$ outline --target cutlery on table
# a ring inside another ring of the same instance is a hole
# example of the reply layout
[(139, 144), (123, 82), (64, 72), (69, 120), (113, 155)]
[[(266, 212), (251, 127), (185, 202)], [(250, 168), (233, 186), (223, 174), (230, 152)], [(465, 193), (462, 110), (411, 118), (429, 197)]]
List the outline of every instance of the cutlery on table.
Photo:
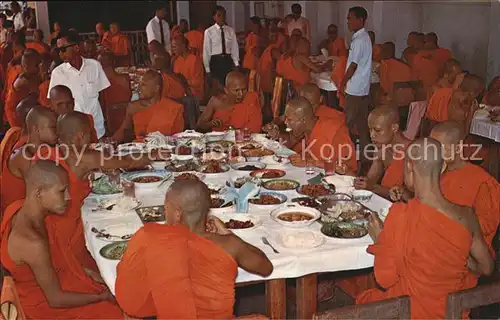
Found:
[(267, 245), (272, 249), (274, 253), (278, 254), (281, 253), (277, 250), (271, 245), (266, 237), (261, 237), (262, 242), (266, 245)]
[(132, 236), (132, 234), (128, 234), (121, 236), (112, 235), (105, 232), (105, 230), (98, 230), (97, 228), (93, 227), (92, 226), (91, 231), (94, 233), (96, 233), (96, 237), (101, 238), (107, 238), (107, 239), (111, 238), (115, 238), (123, 240), (129, 240)]

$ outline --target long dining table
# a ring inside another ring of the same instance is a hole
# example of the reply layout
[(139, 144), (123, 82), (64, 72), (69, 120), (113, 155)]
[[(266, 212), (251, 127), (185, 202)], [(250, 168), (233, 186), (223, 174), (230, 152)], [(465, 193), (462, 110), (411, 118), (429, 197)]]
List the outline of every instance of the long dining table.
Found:
[[(237, 287), (264, 281), (266, 286), (267, 315), (273, 319), (282, 319), (286, 317), (286, 279), (297, 279), (297, 318), (310, 318), (317, 308), (317, 274), (321, 273), (365, 269), (373, 266), (374, 257), (366, 252), (366, 247), (373, 242), (369, 235), (358, 239), (342, 239), (326, 237), (320, 231), (321, 223), (315, 222), (307, 228), (324, 237), (326, 241), (321, 246), (306, 250), (284, 248), (274, 241), (276, 235), (288, 230), (270, 217), (270, 210), (250, 205), (248, 213), (259, 218), (263, 224), (252, 230), (239, 230), (235, 233), (244, 240), (262, 250), (272, 262), (274, 269), (271, 275), (265, 278), (247, 272), (239, 268), (236, 280)], [(118, 213), (107, 211), (95, 211), (96, 206), (102, 196), (91, 193), (82, 207), (82, 215), (87, 247), (96, 262), (103, 279), (113, 294), (117, 275), (116, 269), (119, 261), (105, 259), (99, 251), (110, 242), (97, 237), (91, 228), (103, 229), (115, 224), (131, 224), (136, 231), (144, 225), (134, 210)], [(173, 180), (172, 178), (161, 187), (147, 188), (136, 188), (136, 196), (143, 206), (162, 205), (166, 191)], [(264, 157), (261, 161), (267, 164), (267, 168), (281, 169), (287, 172), (283, 179), (292, 179), (304, 184), (315, 175), (307, 174), (305, 169), (288, 164), (284, 165), (274, 161), (272, 157)], [(249, 172), (232, 170), (222, 173), (205, 175), (204, 182), (211, 185), (224, 185), (227, 180), (243, 176), (248, 176)], [(385, 217), (392, 203), (374, 194), (369, 201), (362, 203), (367, 207)], [(268, 140), (261, 135), (254, 139), (281, 156), (294, 153), (276, 142)], [(301, 196), (295, 191), (282, 191), (289, 203), (293, 198)], [(280, 253), (274, 253), (272, 249), (261, 241), (265, 236)], [(227, 213), (232, 213), (235, 209), (229, 208)]]

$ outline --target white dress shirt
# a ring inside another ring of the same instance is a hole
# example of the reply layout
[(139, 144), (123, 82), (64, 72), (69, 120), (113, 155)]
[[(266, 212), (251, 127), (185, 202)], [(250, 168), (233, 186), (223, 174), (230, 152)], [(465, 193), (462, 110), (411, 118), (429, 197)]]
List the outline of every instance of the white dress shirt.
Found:
[[(147, 41), (149, 43), (154, 40), (158, 41), (161, 45), (162, 41), (161, 40), (160, 19), (155, 15), (148, 23), (146, 27)], [(171, 46), (170, 31), (169, 24), (165, 20), (161, 20), (162, 26), (163, 26), (164, 42), (165, 49), (170, 55), (171, 51)]]
[(357, 68), (350, 80), (347, 83), (345, 92), (350, 95), (355, 96), (365, 96), (369, 95), (372, 72), (372, 44), (369, 36), (365, 29), (363, 28), (353, 34), (347, 63), (346, 71), (352, 62), (357, 63)]
[[(97, 60), (82, 58), (83, 62), (80, 71), (73, 67), (70, 63), (66, 62), (58, 66), (52, 72), (49, 87), (49, 94), (51, 88), (57, 85), (62, 85), (66, 86), (71, 90), (75, 103), (75, 110), (84, 113), (92, 115), (93, 117), (97, 137), (101, 138), (105, 133), (104, 119), (101, 107), (99, 101), (99, 92), (110, 86), (110, 83), (105, 74), (101, 65)], [(50, 94), (46, 97), (50, 99)]]
[[(222, 54), (222, 46), (221, 27), (217, 24), (213, 24), (210, 28), (206, 29), (204, 33), (203, 52), (203, 62), (207, 73), (210, 73), (210, 69), (209, 65), (211, 55), (217, 55)], [(224, 24), (223, 29), (225, 40), (226, 55), (227, 54), (231, 55), (235, 66), (239, 66), (239, 48), (237, 40), (236, 34), (232, 28)]]
[(18, 12), (13, 18), (14, 31), (18, 31), (24, 27), (24, 22), (23, 17), (21, 12)]
[(302, 33), (303, 37), (304, 37), (310, 41), (311, 41), (311, 31), (310, 22), (308, 19), (301, 16), (297, 20), (293, 19), (292, 19), (287, 23), (287, 27), (288, 35), (291, 35), (294, 29), (298, 29), (302, 31)]

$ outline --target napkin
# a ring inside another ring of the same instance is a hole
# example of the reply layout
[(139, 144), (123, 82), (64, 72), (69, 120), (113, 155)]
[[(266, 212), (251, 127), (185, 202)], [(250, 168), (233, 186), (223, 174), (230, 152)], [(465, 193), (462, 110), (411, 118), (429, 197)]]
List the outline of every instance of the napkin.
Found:
[(229, 183), (229, 187), (224, 194), (220, 196), (224, 200), (224, 204), (233, 201), (236, 203), (236, 212), (241, 213), (248, 213), (248, 200), (255, 197), (259, 194), (260, 190), (260, 186), (258, 184), (258, 179), (251, 179), (244, 184), (239, 190), (234, 186), (234, 182), (230, 180)]

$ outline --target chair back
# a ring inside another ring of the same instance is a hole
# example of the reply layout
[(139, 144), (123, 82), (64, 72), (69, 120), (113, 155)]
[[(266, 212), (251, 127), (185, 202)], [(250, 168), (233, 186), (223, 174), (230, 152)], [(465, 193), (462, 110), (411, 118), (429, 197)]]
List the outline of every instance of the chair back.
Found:
[(275, 79), (275, 83), (273, 91), (273, 94), (271, 102), (271, 108), (273, 115), (273, 119), (275, 119), (279, 118), (280, 114), (281, 105), (283, 98), (284, 77), (278, 76)]
[(446, 319), (461, 319), (464, 311), (474, 308), (500, 302), (500, 280), (494, 283), (478, 286), (474, 288), (451, 293), (447, 296), (446, 311)]
[(3, 168), (11, 154), (15, 145), (19, 139), (21, 132), (21, 127), (12, 127), (8, 129), (0, 143), (0, 176), (1, 176)]
[(314, 314), (313, 319), (329, 320), (338, 319), (410, 319), (410, 299), (407, 295), (395, 298), (375, 302), (350, 306), (326, 311)]
[(3, 280), (0, 302), (1, 319), (6, 320), (25, 320), (26, 318), (21, 305), (16, 287), (13, 278), (9, 276), (5, 276)]

